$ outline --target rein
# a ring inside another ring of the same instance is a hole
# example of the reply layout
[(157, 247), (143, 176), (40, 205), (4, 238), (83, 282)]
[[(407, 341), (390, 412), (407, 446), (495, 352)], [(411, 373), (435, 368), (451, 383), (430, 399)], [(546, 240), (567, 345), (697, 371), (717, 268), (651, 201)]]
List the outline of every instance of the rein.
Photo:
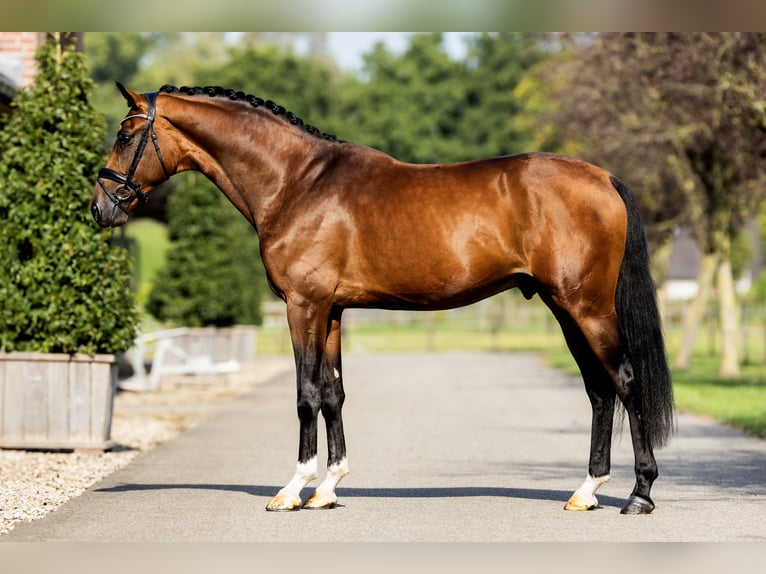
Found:
[[(146, 123), (140, 137), (139, 143), (127, 174), (123, 174), (106, 167), (101, 168), (98, 173), (97, 181), (103, 191), (114, 204), (122, 209), (122, 204), (132, 199), (134, 194), (142, 203), (146, 203), (149, 195), (141, 190), (141, 185), (133, 179), (150, 136), (162, 168), (167, 178), (171, 175), (165, 165), (153, 126), (155, 116), (157, 92), (144, 93), (148, 103), (148, 109), (146, 114), (136, 114), (125, 117), (121, 120), (120, 125), (130, 119), (138, 118), (145, 119)], [(116, 182), (121, 185), (111, 194), (104, 183), (104, 179)]]

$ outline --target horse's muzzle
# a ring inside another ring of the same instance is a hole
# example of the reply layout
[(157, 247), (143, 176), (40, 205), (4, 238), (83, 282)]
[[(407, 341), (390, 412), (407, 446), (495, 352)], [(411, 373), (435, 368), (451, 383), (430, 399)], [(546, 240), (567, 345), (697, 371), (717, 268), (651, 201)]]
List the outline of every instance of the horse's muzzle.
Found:
[(108, 226), (110, 225), (102, 220), (101, 211), (95, 201), (91, 203), (91, 214), (96, 223), (102, 228), (110, 227)]
[(103, 202), (99, 201), (98, 197), (94, 197), (91, 201), (90, 209), (92, 217), (99, 227), (104, 228), (120, 226), (128, 220), (127, 213), (121, 209), (117, 208), (109, 202)]

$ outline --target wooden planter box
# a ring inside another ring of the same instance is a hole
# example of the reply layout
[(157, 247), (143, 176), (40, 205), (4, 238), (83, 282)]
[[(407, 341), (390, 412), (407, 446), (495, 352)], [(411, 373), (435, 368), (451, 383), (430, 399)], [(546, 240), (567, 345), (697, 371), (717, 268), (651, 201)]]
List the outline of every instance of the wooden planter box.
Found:
[(113, 446), (110, 436), (113, 404), (117, 380), (117, 367), (114, 355), (80, 355), (12, 352), (0, 354), (0, 448), (28, 449), (82, 449), (105, 450)]

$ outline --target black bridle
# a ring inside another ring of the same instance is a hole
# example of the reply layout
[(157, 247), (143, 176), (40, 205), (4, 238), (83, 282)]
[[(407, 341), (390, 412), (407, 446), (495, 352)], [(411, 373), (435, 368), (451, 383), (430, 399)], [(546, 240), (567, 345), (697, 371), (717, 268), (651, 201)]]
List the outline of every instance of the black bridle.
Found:
[[(165, 165), (159, 146), (153, 126), (155, 115), (157, 92), (150, 92), (144, 94), (148, 104), (147, 114), (136, 114), (127, 116), (121, 121), (121, 125), (128, 120), (136, 118), (145, 119), (146, 123), (140, 137), (139, 143), (127, 174), (122, 174), (112, 169), (104, 167), (99, 170), (97, 181), (104, 192), (113, 204), (121, 208), (123, 203), (132, 200), (134, 194), (140, 201), (145, 203), (148, 199), (148, 193), (142, 191), (139, 183), (133, 180), (134, 175), (138, 167), (150, 135), (163, 171), (168, 179), (171, 175)], [(104, 179), (118, 183), (121, 186), (110, 192), (104, 184)]]

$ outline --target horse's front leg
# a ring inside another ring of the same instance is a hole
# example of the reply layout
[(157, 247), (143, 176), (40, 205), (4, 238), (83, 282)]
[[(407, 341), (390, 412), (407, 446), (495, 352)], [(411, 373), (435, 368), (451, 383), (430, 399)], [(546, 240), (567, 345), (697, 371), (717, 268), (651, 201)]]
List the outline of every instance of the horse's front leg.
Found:
[(333, 508), (337, 502), (335, 489), (342, 478), (349, 472), (346, 455), (346, 449), (341, 412), (345, 397), (342, 380), (341, 349), (341, 317), (342, 309), (333, 308), (330, 319), (329, 333), (326, 341), (322, 374), (322, 400), (321, 411), (326, 424), (328, 449), (327, 474), (312, 496), (303, 504), (306, 509), (322, 509)]
[(287, 313), (296, 363), (297, 387), (297, 412), (300, 426), (298, 459), (295, 472), (291, 479), (265, 507), (270, 511), (298, 510), (302, 504), (300, 492), (309, 482), (317, 478), (317, 419), (322, 403), (322, 373), (329, 312), (308, 304), (294, 304), (288, 300)]

